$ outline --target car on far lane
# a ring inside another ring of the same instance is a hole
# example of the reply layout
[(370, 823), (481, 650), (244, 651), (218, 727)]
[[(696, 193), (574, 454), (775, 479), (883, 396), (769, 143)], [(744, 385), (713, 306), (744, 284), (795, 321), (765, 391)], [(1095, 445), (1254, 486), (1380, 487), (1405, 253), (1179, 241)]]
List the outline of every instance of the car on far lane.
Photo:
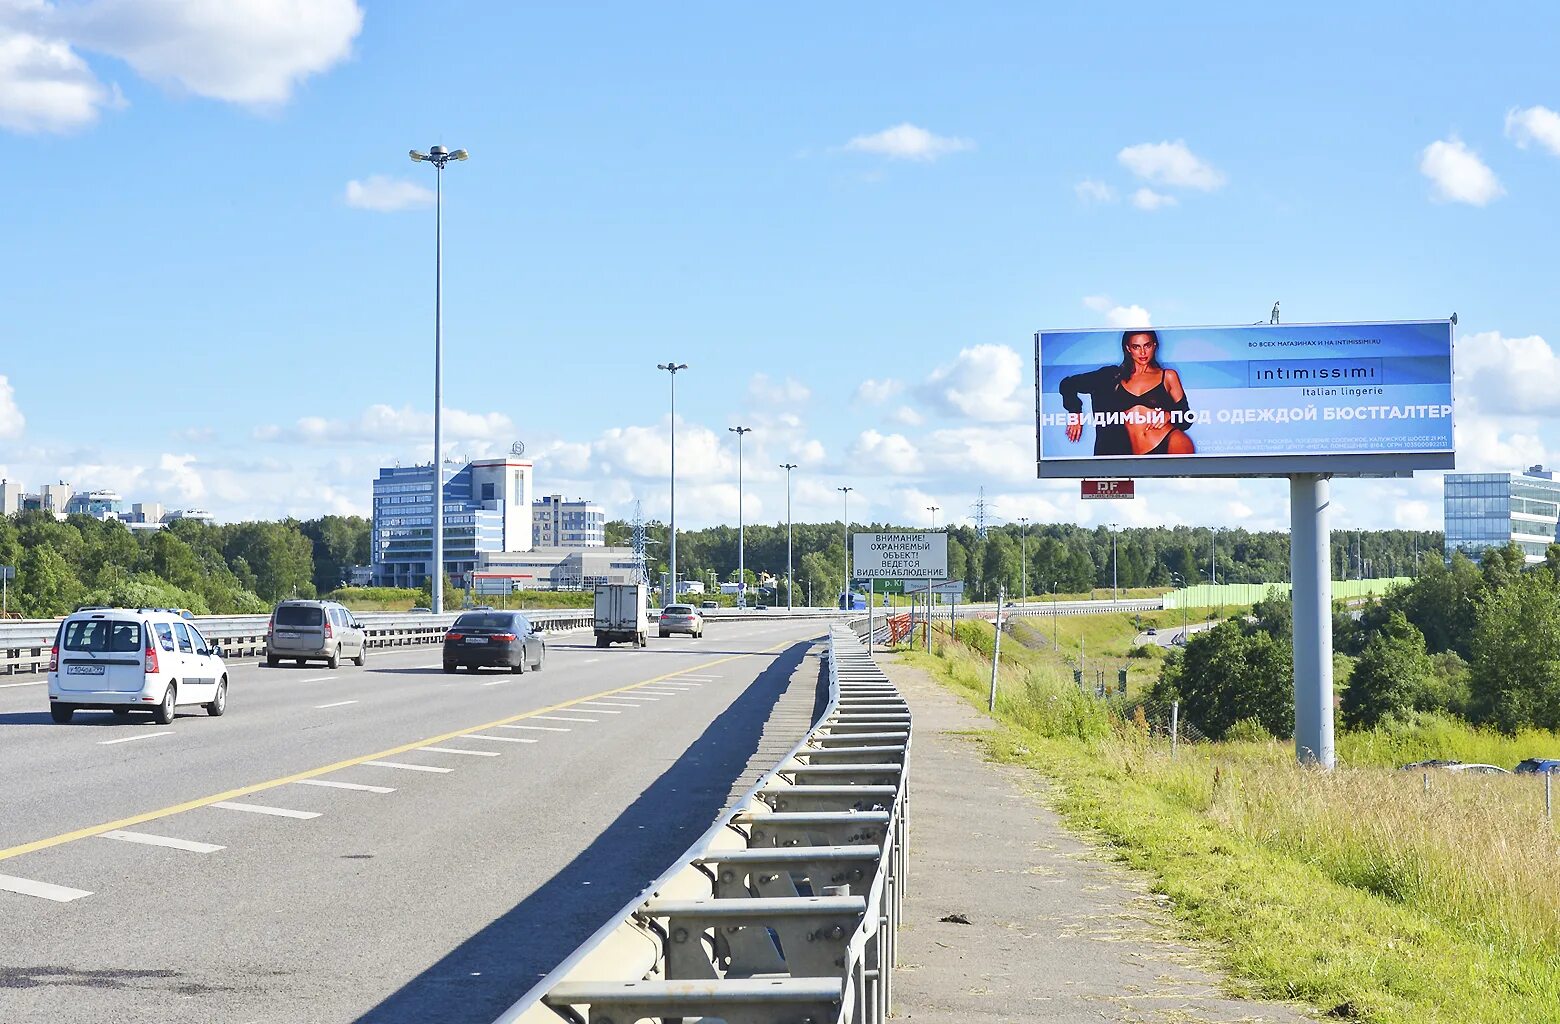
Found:
[(1535, 774), (1560, 773), (1560, 759), (1542, 758), (1528, 758), (1516, 765), (1514, 770), (1515, 774)]
[(414, 607), (409, 610), (409, 614), (432, 614), (431, 608), (425, 607)]
[(700, 603), (700, 609), (710, 609), (719, 607), (718, 602), (711, 600), (707, 600)]
[(685, 633), (696, 639), (702, 637), (704, 628), (703, 616), (693, 606), (686, 604), (675, 604), (664, 607), (660, 613), (658, 627), (660, 637), (664, 638), (673, 633)]
[(1498, 766), (1480, 763), (1463, 763), (1445, 766), (1447, 771), (1457, 773), (1483, 775), (1508, 775), (1513, 774), (1508, 770)]
[(469, 611), (460, 615), (444, 635), (442, 660), (443, 672), (453, 673), (463, 666), (475, 672), (482, 667), (506, 668), (519, 675), (530, 669), (536, 671), (543, 670), (546, 644), (523, 613), (507, 611)]

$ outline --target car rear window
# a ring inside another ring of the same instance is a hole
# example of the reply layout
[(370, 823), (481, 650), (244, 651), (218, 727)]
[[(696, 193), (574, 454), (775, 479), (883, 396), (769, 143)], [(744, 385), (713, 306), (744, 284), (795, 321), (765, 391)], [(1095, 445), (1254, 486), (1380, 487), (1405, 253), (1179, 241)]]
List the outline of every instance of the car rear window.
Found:
[(462, 614), (456, 621), (453, 628), (464, 629), (509, 629), (514, 628), (514, 616), (501, 613)]
[(282, 605), (277, 608), (275, 615), (275, 623), (279, 626), (320, 626), (323, 621), (322, 608), (318, 606), (296, 605)]
[(668, 606), (664, 611), (665, 614), (679, 615), (688, 615), (693, 614), (694, 610), (692, 606), (684, 605)]
[(99, 653), (132, 653), (141, 650), (141, 624), (132, 621), (93, 619), (69, 621), (66, 625), (63, 645), (66, 650)]

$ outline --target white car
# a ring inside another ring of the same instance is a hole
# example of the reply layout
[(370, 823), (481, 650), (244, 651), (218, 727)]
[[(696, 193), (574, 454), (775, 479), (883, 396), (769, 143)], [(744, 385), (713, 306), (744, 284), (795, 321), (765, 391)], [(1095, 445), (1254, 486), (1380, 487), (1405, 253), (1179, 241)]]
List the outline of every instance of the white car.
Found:
[(107, 709), (122, 717), (137, 709), (150, 711), (158, 724), (170, 724), (179, 705), (200, 705), (212, 716), (221, 716), (226, 710), (228, 675), (220, 650), (203, 637), (194, 623), (172, 612), (149, 609), (109, 609), (77, 612), (63, 619), (51, 652), (48, 682), (51, 718), (58, 723), (70, 723), (75, 710)]

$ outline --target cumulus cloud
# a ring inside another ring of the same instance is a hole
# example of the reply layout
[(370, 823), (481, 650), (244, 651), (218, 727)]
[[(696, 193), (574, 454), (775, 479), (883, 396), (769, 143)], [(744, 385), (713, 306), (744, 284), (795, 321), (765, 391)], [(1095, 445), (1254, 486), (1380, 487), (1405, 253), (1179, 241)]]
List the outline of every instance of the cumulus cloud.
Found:
[(1109, 184), (1092, 179), (1086, 179), (1075, 184), (1074, 191), (1077, 198), (1084, 203), (1110, 203), (1116, 201), (1116, 192)]
[(924, 415), (912, 407), (908, 406), (900, 406), (892, 413), (890, 418), (897, 423), (908, 426), (918, 426), (924, 423), (925, 419)]
[(1132, 193), (1131, 202), (1136, 208), (1147, 211), (1152, 211), (1167, 207), (1172, 207), (1178, 205), (1178, 200), (1172, 196), (1158, 192), (1143, 186)]
[(885, 435), (875, 430), (869, 429), (859, 434), (851, 449), (850, 456), (853, 469), (869, 474), (884, 475), (897, 475), (917, 473), (920, 469), (920, 454), (913, 443), (901, 434)]
[(0, 5), (0, 125), (19, 132), (64, 132), (92, 123), (103, 108), (122, 102), (117, 88), (103, 85), (77, 51), (91, 51), (121, 60), (143, 78), (192, 95), (262, 107), (285, 104), (299, 83), (344, 61), (362, 27), (363, 11), (354, 0), (157, 0), (86, 0), (70, 4), (47, 3), (42, 0), (8, 0)]
[(0, 375), (0, 438), (15, 438), (21, 436), (25, 427), (25, 417), (16, 402), (14, 388), (5, 375)]
[(1459, 337), (1456, 346), (1456, 374), (1458, 399), (1474, 402), (1480, 410), (1507, 415), (1523, 415), (1551, 418), (1560, 416), (1560, 406), (1554, 399), (1560, 391), (1560, 358), (1542, 336), (1507, 337), (1493, 330)]
[(1421, 152), (1419, 170), (1432, 184), (1434, 198), (1440, 201), (1460, 202), (1482, 207), (1505, 194), (1505, 190), (1492, 170), (1470, 149), (1456, 137), (1433, 142)]
[(1560, 112), (1541, 106), (1534, 106), (1523, 109), (1513, 109), (1507, 113), (1505, 124), (1506, 134), (1522, 149), (1534, 142), (1555, 155), (1560, 156)]
[(433, 204), (435, 197), (433, 190), (411, 181), (374, 174), (363, 181), (349, 180), (345, 189), (345, 200), (350, 207), (381, 212), (391, 212)]
[(1138, 328), (1147, 328), (1151, 326), (1150, 314), (1145, 308), (1135, 304), (1125, 306), (1116, 304), (1108, 295), (1091, 295), (1084, 298), (1083, 303), (1087, 308), (1104, 314), (1105, 323), (1107, 327), (1119, 329)]
[(752, 378), (749, 385), (749, 394), (756, 401), (771, 405), (794, 405), (807, 402), (811, 395), (810, 389), (800, 382), (788, 376), (782, 381), (775, 381), (766, 374), (757, 372)]
[(1138, 177), (1155, 184), (1211, 192), (1223, 187), (1227, 181), (1226, 176), (1211, 164), (1194, 154), (1181, 139), (1174, 142), (1144, 143), (1123, 148), (1117, 155), (1118, 162)]
[(953, 363), (937, 368), (928, 378), (920, 390), (926, 399), (948, 412), (983, 421), (1010, 421), (1028, 418), (1032, 413), (1032, 399), (1027, 394), (1023, 358), (1011, 347), (989, 344), (980, 344), (961, 350)]
[[(398, 408), (383, 404), (373, 404), (355, 419), (332, 419), (315, 416), (301, 417), (291, 429), (268, 424), (257, 428), (251, 433), (255, 439), (265, 441), (336, 443), (401, 441), (410, 438), (431, 439), (433, 428), (433, 414), (407, 406)], [(508, 441), (516, 435), (516, 428), (510, 417), (502, 413), (477, 413), (445, 408), (443, 427), (446, 440), (455, 443), (475, 441)]]
[(974, 149), (974, 143), (968, 139), (940, 136), (907, 122), (873, 134), (856, 136), (846, 143), (845, 150), (867, 153), (890, 158), (928, 162), (953, 153)]
[(857, 388), (854, 396), (856, 401), (872, 404), (879, 404), (891, 398), (902, 390), (903, 386), (901, 381), (891, 378), (882, 379), (868, 379), (862, 382)]

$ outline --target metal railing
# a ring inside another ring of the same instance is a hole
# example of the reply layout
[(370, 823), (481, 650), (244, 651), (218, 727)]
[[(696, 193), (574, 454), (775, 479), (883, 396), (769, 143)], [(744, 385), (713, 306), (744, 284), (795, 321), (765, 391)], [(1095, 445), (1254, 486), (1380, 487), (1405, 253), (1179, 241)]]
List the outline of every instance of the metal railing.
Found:
[[(37, 620), (0, 626), (0, 675), (40, 673), (47, 670), (51, 649), (60, 620)], [(444, 633), (457, 614), (361, 613), (356, 616), (368, 635), (370, 648), (382, 648), (441, 642)], [(219, 646), (225, 659), (263, 657), (268, 614), (243, 616), (200, 616), (195, 619), (202, 635)], [(534, 628), (545, 633), (592, 626), (594, 620), (592, 609), (545, 610), (525, 611)]]
[(908, 707), (847, 624), (832, 626), (828, 657), (829, 700), (825, 713), (802, 740), (662, 875), (512, 1006), (494, 1024), (607, 1024), (713, 1018), (732, 1024), (879, 1024), (892, 1007), (892, 978), (905, 879), (911, 721)]

